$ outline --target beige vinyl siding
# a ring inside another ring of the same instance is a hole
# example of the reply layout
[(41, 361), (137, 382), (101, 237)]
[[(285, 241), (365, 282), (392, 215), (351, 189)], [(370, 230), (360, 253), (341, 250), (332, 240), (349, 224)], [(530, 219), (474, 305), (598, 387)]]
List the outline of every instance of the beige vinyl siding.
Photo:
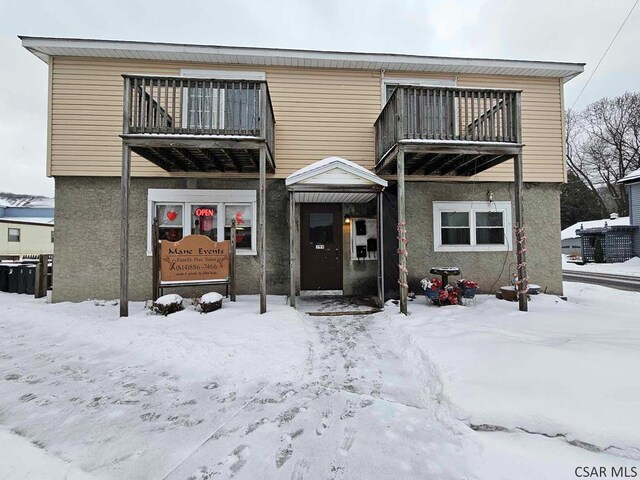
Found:
[[(138, 73), (179, 75), (182, 69), (265, 71), (276, 119), (276, 178), (283, 178), (303, 166), (331, 155), (344, 157), (370, 169), (374, 166), (374, 123), (380, 111), (381, 93), (381, 72), (377, 71), (274, 67), (239, 66), (82, 58), (56, 57), (53, 63), (51, 95), (51, 175), (116, 176), (120, 174), (121, 151), (123, 73)], [(522, 105), (525, 176), (526, 181), (563, 181), (561, 84), (558, 79), (484, 76), (459, 76), (457, 80), (459, 86), (500, 87), (523, 89)], [(170, 176), (147, 160), (132, 155), (132, 174), (136, 176)], [(472, 180), (511, 180), (513, 176), (511, 162), (472, 178)], [(416, 77), (411, 73), (393, 73), (399, 77)], [(420, 75), (421, 78), (456, 78), (450, 77)], [(181, 176), (203, 176), (200, 172)]]
[[(525, 145), (523, 151), (523, 164), (525, 179), (531, 181), (560, 182), (564, 181), (563, 152), (563, 137), (561, 87), (559, 79), (547, 78), (513, 77), (504, 79), (479, 76), (460, 78), (459, 86), (471, 86), (521, 89), (522, 141)], [(478, 179), (513, 180), (513, 163), (509, 161), (477, 176)]]
[[(554, 78), (525, 77), (469, 76), (426, 75), (411, 73), (394, 73), (386, 77), (419, 78), (428, 78), (457, 80), (457, 86), (464, 87), (508, 88), (522, 90), (521, 105), (522, 141), (525, 145), (523, 151), (524, 177), (526, 181), (553, 182), (561, 182), (565, 180), (563, 133), (562, 83), (560, 79)], [(509, 161), (468, 179), (470, 181), (513, 181), (513, 162)], [(412, 177), (418, 181), (426, 177)]]

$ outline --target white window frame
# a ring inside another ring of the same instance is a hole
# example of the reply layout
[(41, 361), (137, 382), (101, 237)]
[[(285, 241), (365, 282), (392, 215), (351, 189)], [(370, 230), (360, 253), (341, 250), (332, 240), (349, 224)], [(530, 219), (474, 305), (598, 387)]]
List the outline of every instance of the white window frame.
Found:
[[(266, 73), (259, 71), (208, 70), (202, 69), (181, 69), (181, 76), (207, 79), (226, 80), (241, 80), (266, 81)], [(188, 88), (184, 87), (182, 97), (183, 98), (181, 112), (181, 124), (184, 128), (188, 127), (188, 117), (189, 113), (188, 108), (189, 95)], [(221, 91), (220, 116), (217, 120), (218, 128), (224, 129), (224, 118), (225, 114), (224, 107), (224, 92)], [(210, 103), (213, 105), (213, 98)]]
[[(21, 228), (15, 227), (8, 227), (7, 234), (7, 239), (8, 243), (20, 243), (21, 241)], [(11, 235), (12, 230), (17, 232), (17, 239), (12, 240), (12, 233)]]
[(381, 92), (381, 108), (387, 103), (386, 93), (388, 84), (394, 84), (414, 86), (436, 87), (439, 86), (457, 86), (457, 79), (431, 79), (425, 78), (384, 76), (382, 79)]
[[(512, 251), (512, 209), (510, 201), (499, 201), (495, 202), (479, 201), (458, 201), (454, 202), (438, 201), (433, 201), (433, 226), (434, 252), (468, 252), (491, 251)], [(469, 213), (470, 245), (442, 245), (441, 222), (441, 212), (464, 212)], [(502, 213), (504, 222), (504, 244), (476, 244), (476, 213), (483, 212)]]
[(182, 204), (183, 216), (182, 220), (183, 236), (191, 234), (191, 205), (216, 205), (217, 211), (217, 239), (224, 239), (225, 205), (251, 204), (252, 216), (252, 242), (251, 249), (237, 249), (237, 255), (257, 255), (257, 190), (215, 190), (193, 189), (148, 189), (147, 210), (147, 243), (146, 252), (148, 257), (152, 255), (151, 241), (153, 220), (155, 213), (155, 204)]

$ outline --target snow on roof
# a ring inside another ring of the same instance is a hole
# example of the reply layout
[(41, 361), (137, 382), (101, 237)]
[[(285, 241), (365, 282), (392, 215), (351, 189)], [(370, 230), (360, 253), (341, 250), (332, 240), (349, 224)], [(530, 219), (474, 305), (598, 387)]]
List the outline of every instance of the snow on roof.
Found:
[(13, 193), (0, 192), (0, 207), (38, 208), (54, 208), (54, 199), (49, 197), (34, 195), (13, 194)]
[(0, 222), (7, 223), (16, 223), (33, 224), (37, 224), (53, 226), (54, 224), (54, 218), (48, 217), (0, 217)]
[(613, 219), (609, 218), (597, 220), (578, 222), (569, 227), (565, 228), (561, 233), (561, 240), (574, 238), (578, 238), (575, 232), (582, 227), (585, 229), (594, 228), (604, 228), (606, 222), (608, 226), (623, 226), (630, 225), (630, 220), (628, 216), (626, 217), (621, 217)]
[(312, 175), (313, 172), (321, 173), (331, 166), (336, 166), (350, 171), (356, 175), (372, 182), (386, 187), (388, 182), (382, 179), (366, 168), (353, 162), (340, 157), (332, 156), (318, 161), (304, 167), (294, 172), (287, 177), (285, 181), (286, 185), (291, 185), (299, 181)]
[(618, 181), (618, 183), (631, 183), (640, 182), (640, 169), (637, 169)]
[(365, 168), (355, 163), (340, 157), (332, 156), (315, 162), (302, 168), (291, 174), (286, 178), (291, 178), (295, 176), (303, 174), (313, 170), (319, 169), (324, 166), (333, 163), (339, 163), (347, 165), (367, 173), (370, 174), (371, 172)]

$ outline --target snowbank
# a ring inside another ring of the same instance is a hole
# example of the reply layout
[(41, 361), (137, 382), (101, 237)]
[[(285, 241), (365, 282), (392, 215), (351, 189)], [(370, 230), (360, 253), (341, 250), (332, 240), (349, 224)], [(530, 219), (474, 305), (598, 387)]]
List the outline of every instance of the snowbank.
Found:
[[(0, 426), (19, 431), (26, 440), (98, 478), (162, 478), (195, 450), (270, 381), (274, 384), (292, 382), (300, 377), (308, 355), (308, 346), (313, 334), (281, 297), (269, 297), (269, 313), (258, 314), (258, 297), (240, 297), (223, 309), (203, 316), (191, 306), (168, 317), (151, 314), (142, 303), (131, 303), (129, 318), (119, 318), (117, 302), (96, 301), (50, 304), (21, 295), (0, 293)], [(21, 470), (7, 470), (16, 473), (2, 478), (62, 478), (65, 466), (51, 467), (56, 471), (48, 476), (30, 461), (39, 462), (37, 452), (31, 448), (19, 462)], [(6, 459), (7, 454), (0, 444), (0, 465), (16, 466)]]
[(90, 480), (94, 477), (82, 471), (58, 458), (19, 435), (0, 428), (0, 478), (10, 480)]
[(624, 262), (616, 263), (604, 263), (600, 264), (592, 263), (588, 263), (584, 265), (580, 265), (573, 262), (569, 262), (566, 254), (562, 254), (562, 269), (567, 270), (598, 273), (613, 274), (640, 277), (640, 257), (634, 257)]
[(519, 312), (513, 303), (500, 301), (490, 296), (478, 296), (476, 307), (430, 307), (413, 303), (410, 317), (393, 316), (398, 328), (395, 335), (404, 336), (438, 367), (443, 384), (443, 395), (450, 400), (459, 418), (469, 425), (556, 436), (566, 442), (579, 442), (640, 460), (640, 410), (637, 405), (640, 394), (640, 377), (636, 374), (640, 361), (640, 323), (637, 318), (640, 294), (575, 283), (564, 283), (569, 303), (548, 295), (533, 296), (528, 314)]
[(225, 302), (225, 308), (202, 316), (192, 305), (168, 318), (150, 314), (139, 302), (131, 304), (129, 318), (119, 318), (117, 301), (49, 304), (23, 295), (0, 293), (0, 478), (84, 478), (83, 471), (96, 478), (237, 479), (423, 479), (526, 480), (575, 478), (574, 469), (581, 465), (628, 467), (639, 462), (639, 410), (640, 323), (633, 319), (640, 295), (573, 283), (565, 285), (571, 302), (544, 295), (533, 298), (528, 315), (517, 311), (515, 304), (480, 295), (475, 307), (427, 307), (423, 298), (411, 303), (409, 318), (396, 314), (398, 307), (390, 303), (381, 314), (368, 315), (308, 317), (286, 306), (283, 297), (268, 297), (269, 313), (258, 315), (258, 296), (238, 297), (238, 302)]

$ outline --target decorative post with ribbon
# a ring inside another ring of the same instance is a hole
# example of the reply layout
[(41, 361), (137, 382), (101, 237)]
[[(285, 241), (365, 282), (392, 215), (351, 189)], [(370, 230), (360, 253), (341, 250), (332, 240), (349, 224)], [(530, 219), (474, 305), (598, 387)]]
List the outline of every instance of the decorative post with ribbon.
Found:
[(397, 252), (399, 256), (399, 261), (398, 265), (399, 269), (399, 277), (398, 281), (400, 289), (400, 309), (402, 313), (407, 314), (408, 282), (408, 270), (406, 266), (408, 254), (407, 246), (408, 242), (407, 239), (406, 222), (399, 222), (397, 228), (398, 247)]

